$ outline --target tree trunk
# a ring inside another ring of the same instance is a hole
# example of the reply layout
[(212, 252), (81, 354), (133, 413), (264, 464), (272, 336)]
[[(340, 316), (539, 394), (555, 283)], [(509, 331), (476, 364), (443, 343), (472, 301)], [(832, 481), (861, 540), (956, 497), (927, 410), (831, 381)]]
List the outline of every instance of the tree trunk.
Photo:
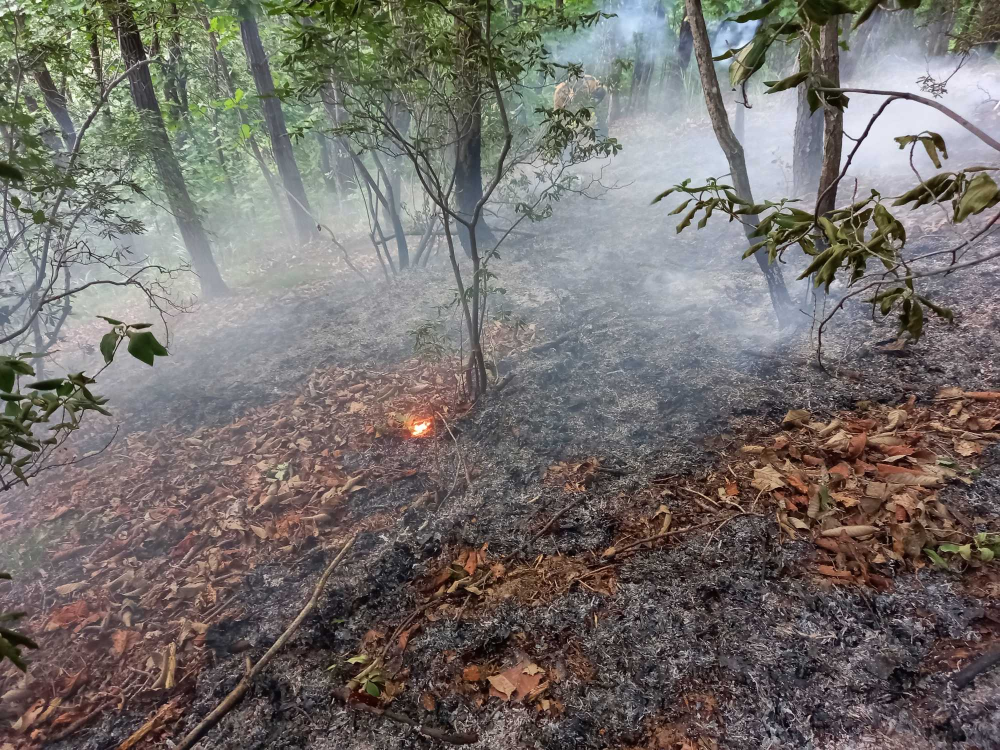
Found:
[[(150, 143), (153, 159), (172, 213), (175, 218), (195, 271), (199, 276), (203, 294), (207, 297), (223, 294), (227, 289), (213, 257), (210, 243), (186, 186), (183, 175), (167, 135), (148, 65), (142, 65), (128, 74), (132, 98), (136, 108), (146, 121), (146, 135)], [(102, 0), (105, 11), (118, 30), (118, 39), (124, 65), (129, 69), (147, 59), (132, 9), (127, 0)]]
[(169, 113), (172, 120), (187, 126), (188, 122), (187, 118), (189, 107), (187, 92), (187, 76), (182, 52), (179, 11), (176, 3), (170, 3), (169, 19), (172, 25), (167, 45), (167, 57), (164, 73), (164, 97), (169, 101)]
[(248, 6), (242, 6), (240, 12), (240, 26), (242, 39), (271, 140), (273, 152), (278, 171), (288, 195), (288, 200), (299, 239), (302, 243), (308, 242), (315, 230), (315, 224), (287, 130), (280, 100), (276, 95), (267, 57), (260, 39), (258, 26)]
[(330, 144), (326, 136), (321, 131), (315, 131), (315, 136), (319, 147), (320, 155), (320, 163), (324, 184), (328, 192), (332, 194), (337, 194), (336, 178), (333, 169)]
[(926, 42), (928, 55), (934, 57), (945, 56), (948, 52), (951, 39), (951, 33), (955, 20), (955, 7), (934, 9), (935, 17), (927, 24), (927, 35)]
[(668, 53), (666, 57), (665, 80), (666, 101), (668, 115), (671, 110), (671, 99), (680, 99), (684, 92), (683, 76), (689, 65), (692, 52), (691, 27), (686, 16), (682, 21), (679, 29), (675, 55), (671, 57)]
[[(842, 156), (844, 115), (841, 109), (827, 105), (823, 111), (824, 128), (822, 165), (819, 180), (817, 207), (817, 214), (822, 215), (834, 209), (837, 199), (837, 189), (833, 186), (840, 173)], [(838, 42), (839, 24), (838, 18), (834, 17), (822, 28), (820, 46), (820, 64), (824, 75), (832, 81), (832, 87), (840, 87), (839, 59), (840, 51)]]
[[(476, 47), (480, 42), (480, 29), (476, 23), (464, 23), (456, 18), (459, 51), (456, 111), (456, 154), (454, 172), (457, 215), (466, 222), (472, 222), (476, 207), (483, 198), (482, 175), (482, 142), (481, 137), (482, 121), (480, 81), (476, 68)], [(475, 226), (476, 246), (492, 248), (497, 242), (481, 213)], [(469, 228), (466, 223), (458, 221), (458, 235), (466, 254), (472, 257), (473, 251)]]
[[(820, 112), (810, 112), (807, 86), (801, 84), (797, 89), (797, 115), (794, 132), (793, 153), (793, 196), (798, 197), (812, 194), (818, 184), (823, 157), (823, 130), (824, 118)], [(800, 40), (798, 69), (804, 71), (820, 67), (820, 58), (806, 40)]]
[(75, 146), (76, 136), (76, 128), (68, 111), (66, 98), (57, 88), (47, 67), (44, 62), (38, 62), (33, 71), (34, 78), (42, 93), (47, 108), (59, 125), (66, 151), (72, 151)]
[[(345, 145), (344, 137), (338, 135), (334, 140), (333, 166), (338, 186), (343, 196), (357, 188), (354, 166), (349, 147)], [(320, 96), (330, 121), (335, 127), (341, 127), (347, 123), (347, 113), (341, 103), (340, 84), (334, 81), (321, 86)]]
[[(708, 111), (716, 137), (728, 161), (736, 193), (741, 198), (753, 203), (752, 192), (743, 149), (731, 129), (712, 59), (711, 45), (703, 13), (701, 0), (685, 0), (687, 15), (691, 24), (694, 53), (698, 66)], [(766, 252), (758, 251), (754, 255), (767, 282), (771, 301), (780, 323), (790, 322), (792, 311), (791, 303), (779, 265), (770, 263)], [(749, 237), (756, 227), (759, 219), (755, 216), (746, 216), (743, 221), (745, 232), (752, 243), (758, 241)]]

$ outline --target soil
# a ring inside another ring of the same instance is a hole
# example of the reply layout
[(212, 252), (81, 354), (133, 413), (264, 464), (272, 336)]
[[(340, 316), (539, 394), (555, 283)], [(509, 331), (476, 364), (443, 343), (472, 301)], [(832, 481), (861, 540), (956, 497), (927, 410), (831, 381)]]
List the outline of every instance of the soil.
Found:
[[(632, 514), (654, 512), (642, 490), (660, 476), (702, 476), (723, 466), (730, 446), (774, 431), (789, 408), (803, 408), (826, 418), (864, 399), (885, 402), (930, 398), (944, 385), (984, 391), (1000, 385), (1000, 286), (996, 268), (940, 279), (932, 285), (935, 299), (956, 309), (956, 325), (930, 321), (926, 336), (900, 356), (879, 352), (878, 342), (895, 337), (895, 323), (874, 321), (864, 305), (849, 305), (826, 340), (826, 360), (834, 377), (817, 367), (809, 328), (778, 333), (756, 265), (740, 261), (740, 233), (724, 222), (676, 235), (666, 207), (649, 207), (649, 199), (673, 181), (726, 171), (705, 123), (688, 123), (662, 138), (654, 121), (633, 123), (606, 177), (623, 183), (595, 200), (564, 200), (534, 238), (511, 242), (497, 268), (511, 315), (535, 327), (535, 342), (558, 341), (540, 352), (522, 347), (496, 364), (514, 376), (504, 391), (454, 426), (461, 455), (474, 473), (472, 484), (437, 507), (412, 507), (394, 526), (362, 534), (307, 622), (238, 707), (200, 745), (207, 748), (386, 749), (438, 744), (396, 723), (343, 707), (331, 695), (357, 670), (346, 663), (367, 638), (381, 644), (425, 596), (419, 585), (460, 549), (488, 544), (490, 555), (531, 562), (540, 555), (589, 560), (619, 539)], [(956, 645), (983, 644), (998, 612), (997, 592), (973, 577), (930, 570), (899, 572), (890, 591), (834, 585), (807, 574), (814, 547), (782, 539), (771, 515), (736, 518), (717, 534), (691, 534), (623, 560), (608, 591), (579, 587), (529, 601), (516, 597), (423, 623), (393, 667), (403, 688), (391, 708), (435, 727), (476, 732), (482, 748), (953, 748), (1000, 748), (1000, 668), (959, 691), (949, 682)], [(412, 329), (449, 299), (450, 270), (439, 256), (429, 268), (371, 292), (356, 284), (318, 285), (273, 296), (230, 318), (232, 301), (208, 306), (178, 326), (169, 360), (137, 378), (141, 365), (124, 366), (104, 388), (131, 432), (171, 425), (180, 432), (223, 424), (302, 389), (310, 372), (331, 367), (383, 372), (412, 356)], [(215, 624), (206, 639), (211, 662), (183, 687), (191, 700), (169, 733), (176, 739), (219, 702), (242, 675), (244, 656), (232, 644), (249, 641), (254, 658), (263, 653), (302, 605), (332, 551), (322, 544), (293, 565), (281, 559), (257, 565), (238, 589), (237, 618)], [(527, 659), (554, 674), (551, 711), (504, 702), (462, 684), (465, 666), (507, 667)], [(609, 468), (553, 529), (535, 540), (539, 517), (551, 516), (568, 498), (544, 478), (549, 465), (593, 456)], [(107, 713), (54, 749), (104, 750), (125, 741), (166, 697)], [(1000, 452), (994, 447), (983, 458), (981, 476), (952, 501), (985, 523), (1000, 519)], [(424, 487), (397, 484), (363, 500), (378, 508), (409, 505)], [(751, 151), (751, 170), (763, 183), (779, 183), (780, 169), (763, 148)], [(955, 237), (943, 232), (922, 233), (914, 222), (912, 253), (948, 247)], [(410, 453), (451, 457), (451, 440), (445, 432)], [(773, 126), (766, 116), (747, 119), (750, 142), (767, 143)], [(670, 509), (680, 517), (696, 516), (695, 504), (682, 499)], [(360, 499), (351, 508), (352, 521), (366, 513)]]

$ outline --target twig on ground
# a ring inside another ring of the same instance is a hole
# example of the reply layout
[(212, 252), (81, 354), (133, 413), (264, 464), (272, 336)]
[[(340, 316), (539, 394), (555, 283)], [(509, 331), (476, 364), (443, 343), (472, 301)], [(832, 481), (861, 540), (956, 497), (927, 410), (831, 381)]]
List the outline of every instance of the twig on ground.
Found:
[(547, 532), (555, 522), (561, 518), (564, 514), (587, 498), (587, 494), (585, 492), (569, 503), (561, 509), (543, 526), (541, 530), (534, 535), (529, 542), (531, 545)]
[(60, 733), (50, 739), (49, 742), (60, 742), (69, 737), (86, 725), (97, 715), (102, 712), (111, 705), (109, 702), (101, 702), (93, 709), (73, 722)]
[(350, 701), (350, 693), (344, 690), (334, 691), (335, 698), (342, 702), (346, 707), (362, 711), (406, 725), (425, 737), (449, 744), (462, 745), (475, 744), (480, 740), (476, 733), (454, 733), (420, 724), (407, 716), (363, 703)]
[(750, 516), (756, 516), (757, 514), (743, 512), (745, 513), (736, 513), (719, 523), (717, 518), (699, 524), (661, 533), (640, 539), (625, 546), (620, 548), (613, 548), (604, 554), (604, 559), (608, 560), (620, 557), (623, 553), (633, 549), (644, 544), (714, 525), (718, 523), (718, 527), (713, 531), (713, 535), (724, 526), (733, 520), (739, 517)]
[(494, 388), (494, 392), (497, 393), (501, 392), (511, 381), (515, 375), (513, 372), (509, 372), (500, 379), (497, 383)]
[(323, 572), (313, 590), (312, 594), (306, 604), (288, 627), (265, 654), (241, 680), (234, 690), (206, 717), (180, 741), (174, 750), (189, 750), (209, 731), (239, 702), (249, 689), (253, 680), (267, 665), (291, 638), (315, 607), (328, 580), (355, 542), (357, 534), (349, 538), (339, 553)]
[(437, 415), (445, 426), (447, 431), (454, 441), (456, 452), (463, 468), (465, 475), (467, 486), (471, 487), (472, 482), (469, 470), (456, 438), (444, 416), (438, 412)]
[(1000, 663), (1000, 648), (994, 648), (993, 650), (985, 654), (974, 661), (958, 672), (952, 677), (952, 681), (957, 689), (962, 689), (970, 684), (980, 675)]
[[(720, 510), (719, 506), (707, 496), (689, 487), (685, 486), (682, 488), (696, 497), (693, 498), (695, 503), (705, 511), (715, 513)], [(702, 498), (709, 503), (707, 505), (697, 498)]]

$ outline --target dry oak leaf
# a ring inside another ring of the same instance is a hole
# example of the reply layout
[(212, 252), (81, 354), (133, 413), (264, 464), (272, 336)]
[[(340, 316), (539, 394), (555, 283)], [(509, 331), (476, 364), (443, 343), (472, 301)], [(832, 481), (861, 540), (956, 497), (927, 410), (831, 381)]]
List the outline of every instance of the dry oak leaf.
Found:
[(469, 682), (477, 682), (483, 680), (481, 668), (477, 665), (470, 665), (463, 670), (463, 680)]
[(973, 441), (956, 439), (954, 442), (955, 449), (958, 454), (964, 457), (970, 457), (982, 453), (984, 447), (980, 443)]
[(490, 695), (506, 701), (512, 697), (517, 701), (521, 701), (539, 685), (545, 671), (533, 663), (526, 663), (522, 662), (500, 674), (488, 678), (491, 685)]

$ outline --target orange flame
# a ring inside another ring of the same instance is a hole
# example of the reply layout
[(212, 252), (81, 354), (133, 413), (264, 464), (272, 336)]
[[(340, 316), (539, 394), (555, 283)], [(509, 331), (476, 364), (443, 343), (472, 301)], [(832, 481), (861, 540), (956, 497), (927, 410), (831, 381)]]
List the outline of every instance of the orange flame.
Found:
[(411, 433), (413, 437), (420, 437), (428, 434), (432, 424), (431, 420), (427, 419), (414, 422), (411, 427)]

